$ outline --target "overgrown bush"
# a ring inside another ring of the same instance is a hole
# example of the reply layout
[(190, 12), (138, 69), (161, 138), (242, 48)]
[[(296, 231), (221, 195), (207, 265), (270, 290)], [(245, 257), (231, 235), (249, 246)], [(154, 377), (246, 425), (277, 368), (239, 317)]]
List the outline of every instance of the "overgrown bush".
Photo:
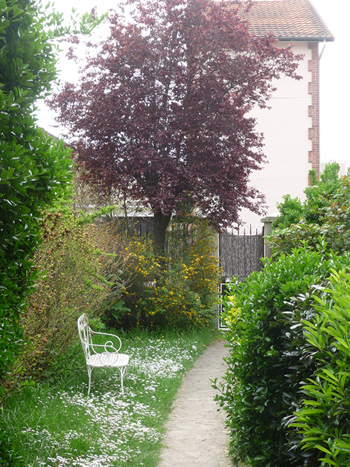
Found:
[(56, 77), (54, 49), (50, 36), (50, 21), (53, 29), (55, 22), (53, 15), (45, 14), (42, 6), (29, 0), (14, 0), (10, 2), (1, 2), (0, 16), (0, 187), (0, 379), (4, 377), (9, 367), (20, 351), (23, 340), (19, 323), (25, 300), (32, 286), (31, 275), (31, 258), (39, 239), (38, 219), (40, 211), (57, 197), (69, 178), (70, 150), (52, 138), (43, 135), (43, 131), (37, 128), (35, 119), (32, 115), (35, 101), (50, 90), (50, 83)]
[(326, 166), (318, 181), (315, 170), (309, 171), (310, 185), (304, 189), (305, 199), (302, 203), (298, 198), (292, 198), (288, 194), (283, 197), (283, 202), (278, 205), (279, 215), (273, 224), (273, 228), (283, 229), (299, 222), (302, 217), (308, 224), (312, 223), (321, 224), (325, 208), (330, 204), (333, 194), (339, 186), (340, 182), (338, 175), (340, 168), (339, 164), (335, 163), (326, 164)]
[(340, 167), (338, 163), (334, 162), (326, 165), (324, 171), (320, 175), (318, 180), (315, 170), (310, 171), (309, 175), (310, 181), (310, 186), (306, 187), (304, 191), (305, 193), (306, 199), (303, 206), (303, 216), (308, 223), (317, 223), (322, 224), (323, 222), (322, 218), (329, 205), (332, 204), (332, 200), (334, 195), (341, 185), (342, 179), (339, 175)]
[(194, 223), (186, 223), (186, 227), (173, 224), (169, 240), (169, 253), (167, 257), (160, 259), (154, 255), (152, 242), (150, 238), (138, 237), (130, 241), (125, 248), (129, 256), (127, 261), (125, 270), (128, 277), (132, 277), (131, 282), (125, 289), (122, 299), (110, 308), (109, 312), (123, 327), (140, 326), (173, 326), (178, 327), (191, 325), (196, 326), (209, 326), (215, 313), (214, 306), (217, 302), (217, 289), (219, 282), (219, 271), (218, 262), (214, 254), (215, 243), (213, 233), (209, 231), (205, 222), (197, 219)]
[(76, 14), (70, 25), (63, 24), (63, 15), (52, 11), (52, 5), (30, 0), (1, 1), (0, 5), (0, 356), (0, 380), (4, 377), (14, 360), (21, 350), (23, 338), (20, 320), (25, 301), (33, 286), (32, 265), (31, 259), (39, 241), (39, 220), (41, 210), (53, 204), (62, 193), (71, 177), (71, 150), (63, 142), (51, 137), (38, 128), (34, 113), (36, 101), (50, 94), (52, 85), (57, 76), (56, 68), (58, 43), (53, 39), (79, 32), (86, 34), (101, 21), (100, 17), (95, 20), (89, 15), (85, 15), (80, 19)]
[(334, 271), (330, 280), (331, 286), (325, 290), (325, 297), (316, 297), (317, 304), (315, 308), (317, 313), (312, 322), (304, 321), (304, 330), (306, 339), (313, 349), (313, 357), (320, 367), (312, 378), (308, 379), (302, 388), (303, 394), (302, 408), (296, 412), (296, 420), (290, 425), (296, 427), (303, 437), (302, 442), (303, 447), (306, 451), (315, 450), (318, 454), (318, 460), (321, 465), (344, 467), (350, 465), (350, 421), (349, 417), (350, 399), (350, 275), (343, 270), (338, 273)]
[(277, 218), (273, 223), (273, 229), (284, 229), (289, 227), (290, 225), (298, 223), (303, 216), (304, 211), (303, 206), (299, 198), (293, 198), (288, 194), (283, 197), (283, 202), (278, 204), (279, 214)]
[(318, 455), (313, 450), (306, 452), (300, 449), (301, 434), (288, 430), (289, 417), (298, 409), (301, 402), (300, 388), (301, 382), (312, 376), (317, 369), (317, 365), (308, 349), (302, 328), (302, 321), (310, 319), (314, 313), (314, 297), (321, 293), (326, 285), (332, 268), (339, 269), (350, 262), (350, 254), (339, 257), (332, 253), (325, 253), (320, 245), (318, 252), (306, 248), (294, 249), (289, 256), (283, 254), (274, 262), (266, 262), (263, 271), (252, 273), (248, 279), (241, 283), (232, 282), (224, 304), (224, 317), (228, 326), (227, 338), (231, 346), (229, 364), (221, 394), (217, 398), (227, 412), (231, 438), (231, 453), (235, 461), (243, 462), (248, 466), (264, 467), (299, 466), (319, 466)]
[(269, 238), (269, 243), (272, 250), (276, 255), (282, 252), (288, 253), (293, 248), (300, 246), (306, 242), (311, 246), (316, 246), (321, 236), (327, 244), (329, 249), (341, 253), (350, 249), (350, 181), (349, 177), (343, 177), (338, 182), (337, 187), (332, 193), (328, 200), (324, 205), (320, 214), (318, 223), (308, 223), (305, 218), (301, 219), (298, 223), (284, 229), (272, 231), (273, 233)]
[(311, 246), (317, 246), (320, 236), (326, 241), (329, 249), (338, 252), (348, 251), (350, 247), (350, 180), (349, 176), (338, 179), (337, 175), (339, 170), (339, 164), (329, 164), (319, 182), (314, 180), (313, 185), (305, 189), (306, 199), (302, 206), (297, 199), (291, 199), (288, 195), (284, 197), (284, 202), (279, 205), (281, 216), (275, 221), (273, 233), (269, 238), (269, 243), (273, 254), (277, 255), (281, 252), (290, 253), (293, 248), (301, 247), (303, 243), (307, 243)]
[(72, 213), (68, 214), (58, 211), (48, 213), (43, 217), (42, 228), (42, 244), (34, 256), (34, 263), (37, 270), (35, 289), (29, 297), (27, 306), (23, 314), (21, 323), (26, 341), (25, 347), (12, 371), (12, 384), (16, 380), (41, 377), (52, 361), (67, 349), (76, 334), (76, 319), (84, 312), (102, 315), (102, 306), (107, 299), (121, 295), (124, 284), (121, 279), (121, 268), (124, 258), (112, 250), (118, 247), (118, 239), (108, 232), (108, 227), (82, 223), (80, 219)]
[[(335, 272), (350, 267), (350, 181), (349, 177), (338, 178), (339, 165), (331, 164), (318, 182), (311, 173), (312, 185), (305, 190), (306, 199), (304, 203), (286, 196), (280, 208), (281, 214), (269, 239), (274, 261), (266, 262), (262, 272), (253, 274), (243, 283), (233, 283), (225, 300), (224, 313), (229, 329), (228, 338), (232, 346), (226, 378), (226, 385), (218, 398), (227, 411), (232, 438), (231, 447), (235, 461), (243, 461), (247, 466), (272, 467), (335, 465), (341, 467), (349, 465), (350, 435), (346, 418), (349, 406), (348, 369), (349, 347), (348, 310), (350, 282), (345, 273)], [(329, 287), (329, 277), (333, 270), (332, 287)]]

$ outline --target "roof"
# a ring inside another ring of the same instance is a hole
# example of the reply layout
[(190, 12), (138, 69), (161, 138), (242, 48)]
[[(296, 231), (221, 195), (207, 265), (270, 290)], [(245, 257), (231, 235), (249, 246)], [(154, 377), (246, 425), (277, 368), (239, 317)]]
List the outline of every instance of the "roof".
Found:
[(251, 27), (251, 31), (258, 36), (264, 36), (272, 33), (275, 37), (281, 41), (333, 41), (334, 37), (317, 11), (309, 0), (256, 0), (253, 4), (248, 16)]

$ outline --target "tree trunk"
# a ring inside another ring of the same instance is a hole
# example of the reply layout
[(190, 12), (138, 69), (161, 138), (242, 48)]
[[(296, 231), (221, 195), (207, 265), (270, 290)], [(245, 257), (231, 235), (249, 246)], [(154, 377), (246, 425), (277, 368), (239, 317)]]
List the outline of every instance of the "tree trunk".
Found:
[(165, 251), (166, 231), (171, 219), (171, 214), (165, 215), (162, 213), (154, 213), (154, 237), (153, 241), (154, 251), (156, 256), (165, 256)]

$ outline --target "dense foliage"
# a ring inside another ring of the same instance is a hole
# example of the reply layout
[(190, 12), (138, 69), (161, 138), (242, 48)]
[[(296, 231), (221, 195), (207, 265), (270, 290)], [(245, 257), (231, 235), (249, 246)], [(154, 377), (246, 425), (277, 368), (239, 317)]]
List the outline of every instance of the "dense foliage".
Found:
[(216, 309), (219, 268), (214, 253), (215, 246), (213, 232), (207, 228), (207, 223), (198, 219), (185, 222), (181, 221), (173, 222), (169, 249), (172, 253), (165, 259), (166, 269), (155, 257), (149, 237), (129, 237), (120, 233), (120, 227), (100, 216), (109, 210), (105, 208), (90, 214), (76, 213), (66, 208), (42, 213), (41, 230), (41, 243), (33, 257), (36, 273), (36, 285), (29, 295), (20, 320), (25, 339), (20, 354), (0, 386), (0, 401), (6, 399), (13, 391), (30, 382), (45, 378), (58, 357), (65, 353), (72, 341), (77, 338), (76, 321), (80, 314), (88, 312), (93, 323), (95, 318), (100, 318), (102, 322), (126, 329), (134, 327), (146, 328), (166, 327), (211, 327)]
[(328, 165), (318, 182), (312, 175), (312, 185), (305, 189), (306, 200), (302, 203), (297, 199), (293, 199), (288, 195), (284, 197), (284, 202), (279, 205), (280, 215), (275, 222), (273, 232), (269, 239), (269, 243), (272, 250), (277, 256), (280, 252), (289, 253), (293, 248), (301, 246), (305, 242), (315, 247), (322, 236), (327, 243), (329, 248), (340, 253), (349, 250), (350, 243), (350, 219), (349, 215), (350, 199), (350, 180), (347, 175), (338, 179), (339, 165), (334, 163)]
[(126, 0), (120, 4), (126, 8), (110, 16), (110, 36), (95, 47), (81, 73), (80, 84), (67, 83), (62, 90), (50, 103), (58, 112), (58, 121), (68, 128), (72, 144), (77, 148), (80, 162), (84, 163), (91, 179), (100, 190), (115, 191), (149, 209), (154, 215), (155, 246), (164, 251), (165, 233), (173, 213), (180, 215), (188, 204), (198, 207), (214, 226), (230, 225), (237, 221), (240, 210), (244, 207), (256, 212), (261, 211), (261, 195), (248, 183), (251, 172), (260, 168), (264, 160), (261, 135), (256, 131), (255, 120), (248, 114), (253, 106), (265, 107), (273, 89), (272, 80), (284, 74), (294, 78), (298, 61), (289, 48), (277, 48), (271, 37), (258, 38), (250, 34), (244, 11), (249, 3), (237, 1), (204, 2), (199, 0)]
[(0, 394), (0, 398), (6, 397), (9, 387), (27, 380), (41, 378), (59, 355), (65, 352), (77, 334), (76, 320), (84, 311), (98, 317), (103, 313), (102, 307), (107, 299), (111, 300), (120, 297), (124, 285), (121, 278), (121, 269), (124, 261), (123, 254), (117, 237), (101, 226), (83, 223), (82, 219), (71, 213), (57, 211), (45, 213), (41, 226), (42, 243), (35, 253), (33, 260), (37, 273), (35, 288), (29, 296), (21, 320), (21, 324), (26, 342), (20, 356), (11, 371)]
[(199, 327), (206, 327), (211, 325), (216, 311), (218, 283), (220, 278), (218, 261), (215, 255), (215, 239), (213, 231), (209, 229), (206, 221), (198, 219), (190, 219), (174, 220), (171, 225), (171, 230), (168, 236), (168, 246), (169, 254), (160, 261), (159, 257), (155, 257), (150, 238), (138, 237), (130, 240), (125, 247), (128, 256), (124, 266), (124, 272), (128, 280), (121, 299), (106, 306), (105, 314), (112, 319), (111, 323), (117, 323), (125, 328), (136, 326), (157, 327), (157, 326), (184, 327), (194, 326)]
[(343, 270), (338, 273), (334, 271), (330, 280), (330, 285), (323, 297), (316, 299), (316, 315), (311, 322), (304, 321), (305, 336), (313, 350), (313, 358), (319, 368), (313, 377), (306, 380), (302, 388), (303, 394), (302, 406), (296, 414), (296, 419), (291, 426), (296, 427), (303, 437), (302, 442), (303, 448), (307, 451), (311, 449), (318, 451), (318, 461), (326, 466), (347, 467), (350, 463), (350, 422), (349, 418), (350, 392), (350, 275)]
[(314, 314), (316, 296), (320, 295), (327, 284), (332, 269), (338, 270), (350, 264), (350, 257), (347, 253), (342, 256), (324, 252), (324, 245), (319, 245), (319, 251), (306, 248), (294, 249), (289, 255), (281, 254), (276, 261), (266, 263), (263, 271), (252, 273), (248, 279), (240, 283), (232, 282), (224, 306), (224, 316), (229, 328), (227, 335), (231, 349), (223, 391), (219, 398), (228, 415), (228, 422), (231, 433), (231, 449), (234, 460), (242, 462), (246, 465), (259, 467), (302, 466), (319, 466), (317, 450), (302, 451), (298, 445), (303, 436), (287, 428), (293, 414), (301, 404), (300, 386), (302, 382), (313, 376), (320, 362), (314, 359), (304, 336), (302, 324), (303, 320), (310, 320)]
[(338, 163), (328, 163), (318, 181), (315, 170), (310, 171), (310, 185), (304, 189), (305, 199), (302, 203), (298, 198), (293, 198), (289, 195), (284, 195), (282, 203), (278, 204), (279, 215), (273, 224), (274, 229), (283, 229), (299, 222), (302, 217), (308, 223), (314, 223), (318, 224), (322, 223), (322, 216), (325, 212), (325, 208), (332, 202), (333, 195), (340, 185), (339, 173), (340, 167)]
[(69, 177), (67, 170), (70, 166), (69, 151), (63, 144), (45, 136), (41, 130), (36, 128), (35, 121), (32, 115), (35, 100), (49, 90), (51, 81), (56, 77), (54, 52), (44, 25), (45, 18), (43, 13), (32, 0), (15, 0), (10, 2), (1, 0), (0, 5), (0, 356), (0, 380), (4, 375), (15, 356), (19, 351), (22, 339), (19, 321), (25, 299), (32, 285), (30, 258), (38, 242), (38, 218), (42, 207), (51, 202), (60, 194)]

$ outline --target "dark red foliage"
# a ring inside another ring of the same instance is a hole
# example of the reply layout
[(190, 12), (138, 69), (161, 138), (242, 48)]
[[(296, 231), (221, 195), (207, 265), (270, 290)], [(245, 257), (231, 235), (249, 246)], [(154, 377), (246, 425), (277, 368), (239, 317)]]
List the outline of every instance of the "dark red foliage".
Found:
[(98, 54), (89, 58), (78, 85), (66, 84), (61, 92), (53, 98), (50, 105), (59, 111), (58, 120), (67, 127), (79, 153), (79, 160), (84, 163), (92, 180), (120, 192), (150, 208), (155, 215), (168, 216), (180, 211), (190, 201), (218, 228), (238, 222), (240, 209), (244, 207), (256, 212), (261, 212), (262, 196), (253, 188), (249, 187), (249, 177), (252, 171), (261, 168), (264, 158), (262, 150), (262, 136), (256, 132), (256, 121), (248, 114), (253, 106), (265, 107), (273, 89), (272, 80), (283, 74), (296, 78), (295, 72), (298, 60), (289, 49), (276, 48), (272, 37), (258, 38), (250, 34), (247, 22), (243, 19), (244, 9), (239, 1), (161, 0), (125, 0), (126, 5), (133, 11), (128, 24), (123, 16), (116, 13), (110, 17), (110, 37), (100, 44)]

